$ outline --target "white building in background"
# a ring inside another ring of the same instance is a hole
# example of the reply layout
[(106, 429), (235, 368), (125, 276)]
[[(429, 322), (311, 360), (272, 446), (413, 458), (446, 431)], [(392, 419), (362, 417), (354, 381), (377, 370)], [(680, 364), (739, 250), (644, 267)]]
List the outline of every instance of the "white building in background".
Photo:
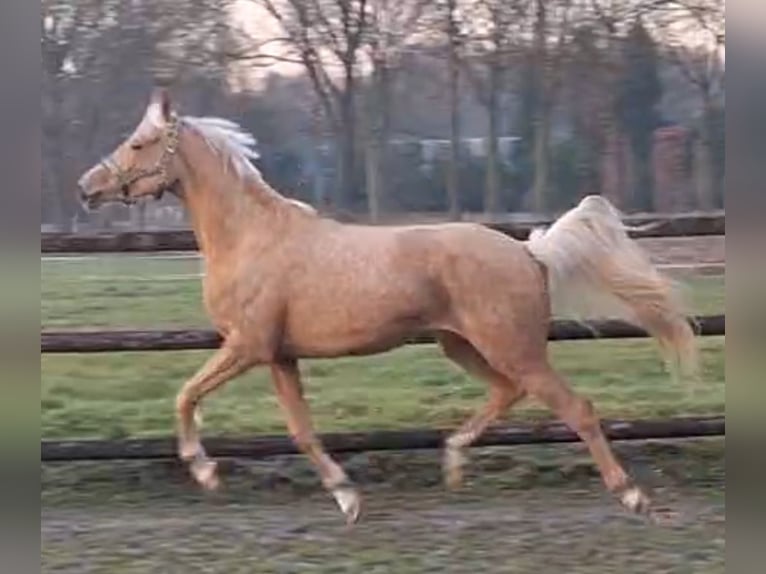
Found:
[[(432, 172), (437, 161), (446, 161), (450, 154), (451, 140), (441, 138), (430, 138), (428, 139), (393, 139), (388, 143), (394, 148), (405, 145), (420, 145), (421, 170)], [(487, 157), (488, 151), (488, 138), (482, 137), (467, 137), (461, 138), (462, 150), (462, 155), (472, 160), (481, 161)], [(520, 137), (512, 136), (498, 137), (498, 157), (500, 162), (508, 166), (512, 165), (512, 156), (516, 144), (520, 141)]]
[[(327, 198), (337, 166), (334, 141), (329, 140), (317, 145), (308, 145), (303, 148), (302, 173), (312, 190), (312, 201), (321, 204)], [(438, 163), (448, 161), (451, 144), (450, 138), (391, 138), (388, 143), (389, 153), (414, 156), (419, 158), (419, 164), (415, 167), (428, 177), (433, 174)], [(488, 137), (463, 137), (461, 141), (461, 157), (468, 161), (484, 162), (488, 152)], [(498, 138), (498, 158), (500, 163), (508, 167), (513, 165), (513, 156), (521, 138), (516, 136), (503, 136)]]
[[(451, 144), (450, 138), (391, 138), (388, 143), (390, 151), (395, 152), (414, 147), (419, 148), (419, 154), (421, 163), (419, 167), (423, 170), (430, 171), (438, 161), (448, 161)], [(488, 155), (488, 137), (465, 137), (460, 139), (462, 156), (470, 160), (483, 161)], [(503, 136), (498, 138), (498, 157), (501, 163), (509, 166), (513, 164), (513, 154), (521, 138), (516, 136)], [(330, 142), (319, 144), (317, 156), (312, 162), (328, 167), (334, 168), (334, 145)]]

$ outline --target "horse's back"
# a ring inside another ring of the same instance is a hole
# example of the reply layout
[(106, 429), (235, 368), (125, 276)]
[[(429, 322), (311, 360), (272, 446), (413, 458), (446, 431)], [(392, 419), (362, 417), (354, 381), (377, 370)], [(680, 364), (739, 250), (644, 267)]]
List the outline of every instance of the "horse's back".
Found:
[(427, 238), (413, 238), (410, 242), (395, 229), (331, 223), (317, 229), (307, 244), (295, 247), (295, 264), (290, 266), (284, 287), (287, 311), (286, 324), (286, 343), (291, 352), (303, 356), (330, 356), (349, 353), (353, 354), (384, 350), (400, 342), (413, 331), (430, 323), (444, 305), (444, 293), (433, 278)]
[[(451, 222), (436, 224), (381, 226), (332, 223), (334, 224), (314, 242), (317, 261), (332, 268), (337, 264), (357, 271), (363, 266), (365, 273), (385, 282), (411, 277), (421, 280), (425, 277), (436, 278), (440, 281), (495, 279), (510, 282), (526, 281), (534, 283), (539, 276), (540, 266), (532, 257), (524, 243), (480, 224), (467, 222)], [(536, 283), (533, 288), (540, 289)]]
[(284, 287), (287, 311), (285, 339), (290, 352), (304, 356), (321, 356), (381, 350), (397, 344), (418, 330), (461, 330), (472, 317), (504, 315), (511, 324), (522, 313), (516, 307), (542, 309), (540, 271), (522, 243), (478, 224), (464, 223), (379, 227), (331, 223), (316, 229), (309, 243), (301, 248)]
[(428, 252), (423, 259), (429, 261), (429, 270), (448, 301), (436, 326), (447, 330), (465, 333), (471, 331), (470, 324), (481, 325), (480, 329), (492, 337), (491, 329), (497, 329), (496, 336), (512, 336), (521, 341), (520, 333), (527, 333), (523, 340), (536, 341), (544, 339), (549, 311), (545, 275), (542, 267), (532, 256), (523, 242), (478, 224), (466, 223), (450, 223), (431, 227), (423, 227), (403, 232), (404, 236), (413, 235), (402, 241), (402, 246), (413, 245)]

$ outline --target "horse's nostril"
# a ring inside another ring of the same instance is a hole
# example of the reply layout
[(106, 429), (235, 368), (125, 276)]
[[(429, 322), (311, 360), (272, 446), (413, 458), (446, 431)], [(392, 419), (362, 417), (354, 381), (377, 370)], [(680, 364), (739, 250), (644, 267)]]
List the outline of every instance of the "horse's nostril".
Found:
[(85, 187), (79, 185), (79, 193), (77, 194), (80, 200), (84, 204), (89, 204), (95, 201), (99, 197), (101, 193), (98, 191), (94, 191), (89, 193)]

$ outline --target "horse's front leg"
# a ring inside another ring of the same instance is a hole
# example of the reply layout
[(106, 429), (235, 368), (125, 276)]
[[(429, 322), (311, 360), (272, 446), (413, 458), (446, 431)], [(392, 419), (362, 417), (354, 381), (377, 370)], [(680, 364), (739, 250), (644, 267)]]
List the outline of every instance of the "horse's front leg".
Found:
[(226, 382), (249, 369), (254, 363), (251, 357), (242, 352), (240, 347), (227, 340), (194, 376), (184, 384), (176, 399), (176, 412), (178, 425), (179, 457), (189, 463), (191, 473), (199, 484), (208, 489), (215, 489), (218, 485), (215, 462), (208, 458), (200, 441), (195, 416), (195, 412), (202, 398)]
[(299, 449), (308, 456), (319, 472), (323, 484), (333, 495), (349, 523), (355, 523), (359, 517), (361, 508), (361, 498), (343, 470), (325, 451), (314, 430), (309, 410), (304, 398), (297, 361), (283, 361), (272, 365), (272, 376), (275, 389), (280, 405), (285, 415), (289, 431)]

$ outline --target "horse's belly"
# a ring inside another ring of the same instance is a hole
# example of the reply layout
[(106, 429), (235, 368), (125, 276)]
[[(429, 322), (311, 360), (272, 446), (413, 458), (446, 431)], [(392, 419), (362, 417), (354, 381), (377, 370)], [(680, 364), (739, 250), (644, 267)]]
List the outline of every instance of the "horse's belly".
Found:
[(357, 338), (347, 338), (337, 337), (329, 338), (323, 341), (316, 340), (304, 341), (287, 341), (283, 351), (285, 355), (295, 358), (331, 358), (347, 356), (366, 356), (386, 352), (402, 345), (406, 340), (406, 336), (392, 336), (388, 337), (377, 337), (373, 339), (361, 340)]
[(354, 314), (353, 310), (345, 308), (332, 313), (319, 312), (301, 321), (290, 321), (284, 337), (285, 351), (294, 357), (333, 357), (349, 355), (366, 355), (384, 352), (401, 345), (411, 336), (428, 329), (429, 323), (426, 314), (414, 309), (408, 309), (382, 317), (374, 314)]
[(330, 262), (312, 269), (310, 275), (316, 279), (291, 286), (287, 299), (287, 319), (284, 339), (288, 347), (301, 356), (332, 356), (368, 354), (385, 351), (402, 344), (408, 336), (430, 328), (442, 313), (447, 303), (446, 294), (440, 282), (434, 280), (424, 264), (410, 261), (400, 261), (399, 257), (373, 250), (368, 256), (346, 256), (342, 263)]

